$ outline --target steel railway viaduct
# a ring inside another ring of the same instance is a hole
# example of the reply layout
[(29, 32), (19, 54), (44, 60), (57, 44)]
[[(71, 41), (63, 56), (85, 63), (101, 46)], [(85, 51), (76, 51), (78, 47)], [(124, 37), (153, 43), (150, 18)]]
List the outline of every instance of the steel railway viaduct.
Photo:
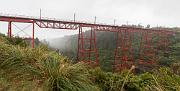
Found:
[[(168, 29), (163, 29), (145, 28), (136, 26), (124, 25), (119, 26), (115, 25), (111, 25), (87, 23), (74, 21), (65, 21), (56, 19), (44, 18), (39, 18), (20, 16), (4, 15), (0, 15), (0, 21), (3, 22), (8, 22), (8, 37), (12, 38), (12, 22), (17, 23), (31, 23), (32, 25), (32, 46), (34, 49), (34, 42), (35, 24), (40, 28), (63, 29), (61, 30), (74, 30), (79, 31), (78, 38), (77, 59), (79, 61), (95, 65), (99, 65), (98, 56), (98, 50), (96, 47), (96, 33), (97, 31), (101, 31), (114, 32), (114, 33), (116, 37), (116, 48), (114, 52), (113, 69), (115, 70), (119, 70), (123, 69), (128, 68), (133, 65), (139, 64), (142, 65), (153, 65), (156, 63), (155, 56), (156, 49), (154, 48), (154, 44), (159, 45), (157, 46), (163, 47), (161, 46), (167, 47), (169, 43), (168, 36), (171, 36), (175, 34), (175, 32), (171, 31)], [(138, 51), (138, 61), (139, 62), (135, 63), (132, 45), (132, 40), (134, 37), (135, 32), (139, 37), (141, 41), (140, 44)], [(90, 33), (88, 37), (84, 35), (83, 31), (87, 29), (87, 27), (90, 31)], [(154, 42), (152, 41), (154, 36), (158, 36), (158, 41)], [(143, 58), (146, 57), (146, 59)]]

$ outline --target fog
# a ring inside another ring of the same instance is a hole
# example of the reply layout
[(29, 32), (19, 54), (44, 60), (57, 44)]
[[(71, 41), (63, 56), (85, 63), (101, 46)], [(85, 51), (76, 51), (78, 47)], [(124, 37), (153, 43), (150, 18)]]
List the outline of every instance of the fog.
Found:
[[(148, 23), (152, 26), (178, 27), (180, 24), (180, 22), (177, 20), (180, 19), (180, 14), (179, 10), (180, 10), (179, 0), (3, 0), (0, 4), (0, 13), (7, 14), (14, 14), (39, 17), (40, 12), (40, 8), (41, 8), (43, 17), (48, 17), (61, 19), (66, 20), (73, 20), (73, 15), (75, 12), (76, 16), (76, 20), (78, 21), (93, 22), (95, 15), (97, 18), (97, 23), (100, 23), (113, 24), (115, 18), (117, 26), (118, 25), (125, 24), (136, 24), (134, 25), (140, 24), (146, 26)], [(70, 35), (78, 33), (77, 31), (71, 31), (48, 29), (41, 29), (36, 26), (35, 29), (35, 37), (37, 37), (41, 39), (48, 39), (62, 37), (65, 35)], [(0, 32), (6, 34), (7, 32), (7, 23), (0, 22)], [(13, 25), (13, 34), (15, 34), (20, 31)], [(30, 28), (25, 30), (23, 30), (29, 34), (27, 35), (33, 35), (31, 34), (31, 30)], [(21, 28), (25, 27), (25, 25), (17, 24)], [(22, 31), (19, 35), (24, 36)]]

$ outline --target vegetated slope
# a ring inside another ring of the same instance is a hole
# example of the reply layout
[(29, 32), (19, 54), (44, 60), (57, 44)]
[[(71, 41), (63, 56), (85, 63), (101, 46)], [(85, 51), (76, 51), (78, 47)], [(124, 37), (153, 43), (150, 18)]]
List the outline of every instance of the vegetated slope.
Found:
[(177, 71), (180, 69), (179, 63), (174, 64), (171, 68), (166, 68), (154, 69), (153, 73), (144, 73), (136, 75), (132, 73), (133, 67), (131, 69), (122, 71), (118, 73), (106, 72), (102, 71), (99, 67), (95, 68), (91, 68), (91, 67), (81, 63), (73, 64), (70, 63), (69, 60), (53, 51), (49, 50), (46, 46), (42, 45), (35, 48), (32, 48), (25, 44), (25, 42), (21, 39), (12, 38), (15, 41), (20, 41), (16, 44), (12, 43), (8, 38), (4, 36), (0, 36), (0, 91), (168, 91), (166, 90), (175, 91), (180, 91), (180, 72)]
[[(10, 41), (5, 36), (1, 36), (0, 39), (1, 40), (0, 45), (0, 90), (3, 91), (18, 91), (16, 90), (25, 91), (47, 91), (64, 91), (62, 90), (71, 91), (91, 91), (97, 87), (93, 86), (88, 78), (86, 68), (81, 64), (77, 64), (73, 65), (69, 63), (68, 63), (66, 58), (60, 55), (59, 55), (55, 52), (51, 51), (46, 47), (42, 45), (34, 49), (31, 48), (27, 46), (26, 47), (19, 45), (12, 45)], [(23, 43), (23, 40), (20, 42)]]

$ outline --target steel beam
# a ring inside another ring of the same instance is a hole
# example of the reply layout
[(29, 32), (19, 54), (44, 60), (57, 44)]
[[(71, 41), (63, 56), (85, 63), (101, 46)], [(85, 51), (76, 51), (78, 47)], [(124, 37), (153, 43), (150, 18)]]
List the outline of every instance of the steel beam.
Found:
[(10, 20), (8, 23), (8, 37), (11, 38), (12, 36), (12, 22)]
[(34, 21), (32, 24), (32, 48), (36, 47), (35, 46), (34, 39), (35, 27)]

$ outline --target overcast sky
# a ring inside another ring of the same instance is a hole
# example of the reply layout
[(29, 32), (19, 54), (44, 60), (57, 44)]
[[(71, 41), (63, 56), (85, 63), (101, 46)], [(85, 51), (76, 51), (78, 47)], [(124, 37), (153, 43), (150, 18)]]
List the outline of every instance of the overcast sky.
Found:
[[(97, 19), (97, 22), (101, 23), (112, 24), (113, 24), (114, 19), (116, 20), (116, 24), (120, 25), (122, 24), (126, 24), (128, 20), (129, 25), (130, 24), (141, 24), (145, 26), (148, 24), (152, 25), (150, 26), (155, 26), (159, 25), (163, 26), (176, 27), (180, 26), (180, 0), (1, 0), (0, 5), (0, 13), (10, 14), (14, 14), (30, 16), (39, 16), (40, 8), (42, 9), (42, 16), (44, 17), (48, 17), (61, 19), (66, 20), (73, 20), (73, 14), (76, 13), (76, 20), (80, 21), (93, 22), (96, 15)], [(77, 33), (77, 31), (65, 31), (61, 30), (45, 29), (41, 29), (37, 27), (36, 28), (36, 32), (35, 36), (41, 38), (41, 39), (46, 38), (50, 38), (61, 37), (65, 35), (68, 35)], [(7, 32), (7, 24), (2, 22), (0, 22), (0, 32), (5, 33)], [(17, 34), (18, 30), (15, 26), (16, 25), (22, 28), (26, 25), (18, 24), (14, 23), (13, 28), (13, 34)], [(29, 34), (27, 35), (31, 35), (31, 31), (30, 33), (31, 28), (24, 30)]]

